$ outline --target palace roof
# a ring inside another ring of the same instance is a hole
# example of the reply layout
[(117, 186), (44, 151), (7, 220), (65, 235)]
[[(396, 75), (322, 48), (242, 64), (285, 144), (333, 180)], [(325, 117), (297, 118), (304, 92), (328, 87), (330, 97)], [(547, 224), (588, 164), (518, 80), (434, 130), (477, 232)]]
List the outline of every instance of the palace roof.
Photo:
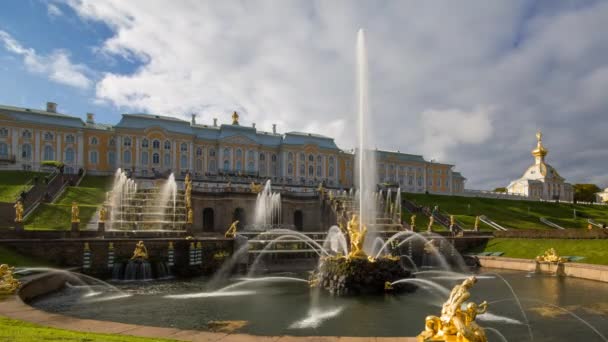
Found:
[(64, 114), (32, 109), (0, 105), (0, 116), (7, 116), (16, 121), (42, 125), (60, 126), (65, 127), (81, 128), (85, 127), (85, 123), (80, 118), (66, 115)]

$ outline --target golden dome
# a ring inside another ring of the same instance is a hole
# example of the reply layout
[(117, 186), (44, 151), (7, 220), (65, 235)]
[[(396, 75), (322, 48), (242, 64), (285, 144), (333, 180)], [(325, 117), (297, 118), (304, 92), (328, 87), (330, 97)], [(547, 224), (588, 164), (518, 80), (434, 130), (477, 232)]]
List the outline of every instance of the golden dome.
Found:
[(548, 150), (543, 146), (542, 141), (542, 133), (540, 130), (536, 133), (537, 143), (537, 147), (531, 152), (534, 157), (543, 157), (543, 158), (548, 154)]

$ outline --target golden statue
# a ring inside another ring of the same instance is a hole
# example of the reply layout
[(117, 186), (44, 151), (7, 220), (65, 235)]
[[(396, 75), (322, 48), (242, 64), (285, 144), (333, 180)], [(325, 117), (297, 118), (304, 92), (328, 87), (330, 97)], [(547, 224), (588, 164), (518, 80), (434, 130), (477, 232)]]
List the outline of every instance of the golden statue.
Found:
[(74, 223), (78, 223), (80, 222), (79, 215), (79, 208), (77, 202), (73, 201), (72, 203), (71, 210), (71, 222)]
[(100, 209), (99, 213), (99, 217), (98, 222), (100, 222), (102, 223), (106, 221), (107, 211), (104, 205)]
[(15, 221), (16, 223), (20, 223), (23, 222), (23, 216), (24, 210), (22, 202), (19, 199), (15, 204), (14, 206), (15, 210)]
[(189, 172), (188, 172), (185, 177), (185, 183), (187, 184), (191, 182), (191, 177)]
[(450, 215), (450, 226), (454, 226), (455, 224), (455, 220), (454, 215)]
[(419, 342), (430, 341), (479, 342), (486, 342), (488, 341), (484, 331), (475, 321), (477, 315), (487, 312), (487, 303), (485, 301), (478, 305), (470, 302), (466, 304), (466, 309), (461, 308), (470, 297), (470, 288), (476, 283), (477, 279), (473, 276), (466, 279), (460, 284), (455, 286), (452, 290), (447, 301), (443, 304), (440, 317), (434, 316), (427, 316), (425, 320), (425, 330), (419, 334), (417, 338)]
[(351, 258), (367, 258), (366, 254), (363, 250), (363, 246), (365, 241), (365, 237), (367, 232), (367, 228), (364, 224), (361, 230), (360, 227), (359, 217), (355, 214), (353, 214), (351, 219), (347, 225), (347, 230), (349, 235), (350, 243), (350, 251), (348, 257)]
[(193, 212), (192, 208), (188, 208), (187, 217), (187, 222), (188, 224), (192, 224), (193, 222)]
[(474, 231), (479, 231), (480, 216), (476, 216), (474, 226)]
[(235, 220), (237, 221), (234, 221), (225, 233), (225, 237), (228, 238), (235, 238), (237, 230), (237, 225), (239, 224), (239, 220)]
[(429, 223), (427, 227), (427, 232), (432, 232), (432, 227), (434, 223), (434, 216), (430, 216), (429, 221)]
[(322, 196), (325, 192), (325, 188), (323, 187), (323, 183), (321, 183), (323, 182), (319, 183), (319, 185), (317, 189), (317, 190)]
[(148, 258), (148, 253), (147, 249), (144, 244), (144, 242), (140, 240), (136, 245), (133, 255), (131, 259), (140, 259), (147, 260)]
[(416, 216), (414, 213), (410, 218), (410, 225), (411, 227), (415, 227)]
[(239, 125), (239, 116), (237, 112), (235, 110), (232, 115), (232, 125)]
[(264, 185), (260, 183), (261, 184), (257, 184), (254, 182), (253, 181), (250, 185), (250, 189), (252, 193), (259, 193), (263, 190), (264, 186)]
[(14, 268), (10, 267), (6, 264), (0, 264), (0, 295), (9, 295), (14, 293), (20, 285), (20, 282), (14, 278), (13, 274)]
[(544, 254), (536, 257), (536, 261), (538, 262), (559, 263), (563, 263), (568, 261), (568, 260), (559, 256), (554, 248), (551, 248), (544, 252)]

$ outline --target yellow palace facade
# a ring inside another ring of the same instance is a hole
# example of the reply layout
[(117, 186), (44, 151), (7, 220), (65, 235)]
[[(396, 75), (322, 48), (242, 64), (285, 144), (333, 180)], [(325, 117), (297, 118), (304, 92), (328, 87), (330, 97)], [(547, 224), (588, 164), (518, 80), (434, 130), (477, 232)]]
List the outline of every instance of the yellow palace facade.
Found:
[[(196, 123), (194, 116), (188, 121), (165, 116), (146, 114), (123, 114), (121, 120), (115, 125), (95, 123), (93, 114), (88, 113), (85, 119), (57, 112), (57, 104), (49, 102), (45, 110), (5, 106), (0, 106), (0, 170), (40, 170), (44, 161), (57, 161), (65, 164), (65, 172), (73, 173), (83, 169), (89, 174), (110, 175), (119, 167), (138, 177), (156, 177), (172, 172), (179, 177), (190, 171), (196, 178), (216, 178), (221, 176), (269, 178), (278, 183), (305, 186), (316, 186), (323, 181), (328, 187), (349, 188), (354, 185), (354, 153), (341, 150), (331, 138), (316, 134), (297, 132), (277, 133), (275, 125), (270, 133), (259, 130), (254, 126), (240, 126), (238, 114), (234, 113), (230, 124), (218, 124), (216, 118), (209, 125)], [(450, 194), (464, 191), (465, 178), (453, 170), (453, 165), (428, 162), (422, 156), (377, 150), (378, 179), (382, 183), (398, 184), (406, 191)]]

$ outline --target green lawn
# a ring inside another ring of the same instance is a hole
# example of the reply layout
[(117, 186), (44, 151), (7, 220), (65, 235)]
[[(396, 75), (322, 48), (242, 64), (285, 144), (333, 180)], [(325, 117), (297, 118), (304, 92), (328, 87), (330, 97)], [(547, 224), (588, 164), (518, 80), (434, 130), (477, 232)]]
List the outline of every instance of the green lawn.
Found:
[[(566, 228), (584, 228), (588, 225), (587, 218), (591, 218), (601, 223), (608, 222), (608, 206), (585, 205), (528, 201), (509, 200), (433, 195), (404, 193), (403, 197), (413, 201), (418, 204), (432, 208), (437, 204), (441, 211), (454, 215), (456, 219), (462, 222), (468, 228), (472, 228), (476, 215), (485, 215), (502, 226), (509, 228), (530, 229), (554, 229), (540, 222), (540, 218), (543, 217)], [(492, 229), (481, 222), (480, 227), (483, 231)], [(577, 219), (573, 219), (573, 209), (577, 210)]]
[(0, 171), (0, 202), (7, 202), (11, 203), (15, 201), (18, 195), (23, 191), (29, 189), (30, 186), (25, 185), (37, 175), (39, 176), (39, 181), (43, 182), (44, 177), (48, 174), (28, 171)]
[(56, 341), (81, 342), (133, 342), (172, 341), (174, 340), (133, 337), (122, 335), (101, 334), (91, 333), (85, 333), (47, 327), (18, 320), (15, 320), (0, 316), (0, 341), (21, 342)]
[(7, 264), (14, 267), (51, 266), (53, 266), (50, 263), (27, 256), (25, 256), (14, 251), (12, 249), (0, 246), (0, 264)]
[(74, 201), (78, 203), (80, 212), (81, 229), (89, 222), (99, 207), (105, 200), (105, 194), (111, 185), (112, 177), (98, 176), (86, 176), (78, 187), (68, 187), (55, 203), (51, 204), (42, 204), (29, 216), (25, 222), (25, 228), (32, 230), (69, 230), (71, 227), (71, 206)]
[(548, 248), (555, 248), (559, 255), (576, 256), (581, 256), (586, 257), (578, 262), (585, 263), (608, 265), (608, 239), (517, 239), (495, 238), (488, 241), (487, 245), (475, 249), (467, 252), (473, 253), (488, 252), (505, 252), (502, 256), (507, 257), (529, 259), (533, 259), (537, 256), (543, 254)]

